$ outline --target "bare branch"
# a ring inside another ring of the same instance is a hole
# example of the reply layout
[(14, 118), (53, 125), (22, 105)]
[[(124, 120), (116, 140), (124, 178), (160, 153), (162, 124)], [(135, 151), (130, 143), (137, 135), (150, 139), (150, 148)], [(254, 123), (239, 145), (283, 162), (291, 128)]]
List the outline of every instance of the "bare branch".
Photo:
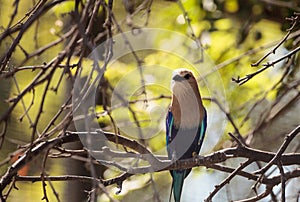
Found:
[(272, 159), (272, 160), (268, 162), (268, 164), (259, 170), (254, 173), (257, 174), (259, 173), (262, 174), (266, 172), (275, 162), (276, 161), (278, 161), (288, 146), (291, 142), (300, 132), (300, 125), (298, 125), (286, 138), (284, 142), (281, 146), (276, 154)]

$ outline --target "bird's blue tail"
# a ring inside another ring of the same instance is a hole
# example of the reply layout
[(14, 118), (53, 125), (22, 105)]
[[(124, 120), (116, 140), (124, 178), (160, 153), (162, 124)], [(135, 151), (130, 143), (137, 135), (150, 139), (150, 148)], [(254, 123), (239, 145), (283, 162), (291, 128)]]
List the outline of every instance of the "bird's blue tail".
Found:
[[(171, 193), (172, 191), (173, 189), (173, 193), (175, 202), (180, 202), (181, 195), (184, 181), (186, 173), (185, 169), (184, 171), (172, 171), (172, 175), (173, 179)], [(171, 198), (171, 194), (170, 195), (170, 200)]]

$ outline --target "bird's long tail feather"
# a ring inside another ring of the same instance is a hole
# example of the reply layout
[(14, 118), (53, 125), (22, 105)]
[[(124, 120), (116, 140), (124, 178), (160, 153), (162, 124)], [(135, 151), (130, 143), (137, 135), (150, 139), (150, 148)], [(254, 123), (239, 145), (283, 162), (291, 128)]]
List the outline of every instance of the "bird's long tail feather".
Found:
[(173, 191), (175, 202), (180, 202), (181, 195), (184, 181), (185, 175), (186, 172), (184, 171), (182, 172), (174, 172), (173, 175), (173, 184), (172, 182)]

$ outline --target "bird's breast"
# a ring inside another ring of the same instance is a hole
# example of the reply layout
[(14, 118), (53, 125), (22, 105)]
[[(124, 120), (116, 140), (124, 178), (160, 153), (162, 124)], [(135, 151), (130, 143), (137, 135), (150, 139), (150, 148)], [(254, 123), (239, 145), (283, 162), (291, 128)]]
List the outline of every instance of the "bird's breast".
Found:
[(189, 129), (192, 128), (198, 127), (201, 122), (203, 118), (203, 110), (202, 103), (200, 102), (196, 99), (190, 99), (186, 98), (180, 99), (174, 98), (174, 102), (173, 100), (171, 106), (171, 111), (173, 115), (174, 119), (174, 123), (177, 128)]

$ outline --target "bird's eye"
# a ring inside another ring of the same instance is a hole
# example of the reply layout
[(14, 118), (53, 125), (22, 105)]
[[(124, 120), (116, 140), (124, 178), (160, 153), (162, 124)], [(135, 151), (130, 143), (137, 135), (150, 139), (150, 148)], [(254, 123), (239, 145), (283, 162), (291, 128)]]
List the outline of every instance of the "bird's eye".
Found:
[(187, 74), (183, 77), (188, 80), (191, 76), (190, 74)]

